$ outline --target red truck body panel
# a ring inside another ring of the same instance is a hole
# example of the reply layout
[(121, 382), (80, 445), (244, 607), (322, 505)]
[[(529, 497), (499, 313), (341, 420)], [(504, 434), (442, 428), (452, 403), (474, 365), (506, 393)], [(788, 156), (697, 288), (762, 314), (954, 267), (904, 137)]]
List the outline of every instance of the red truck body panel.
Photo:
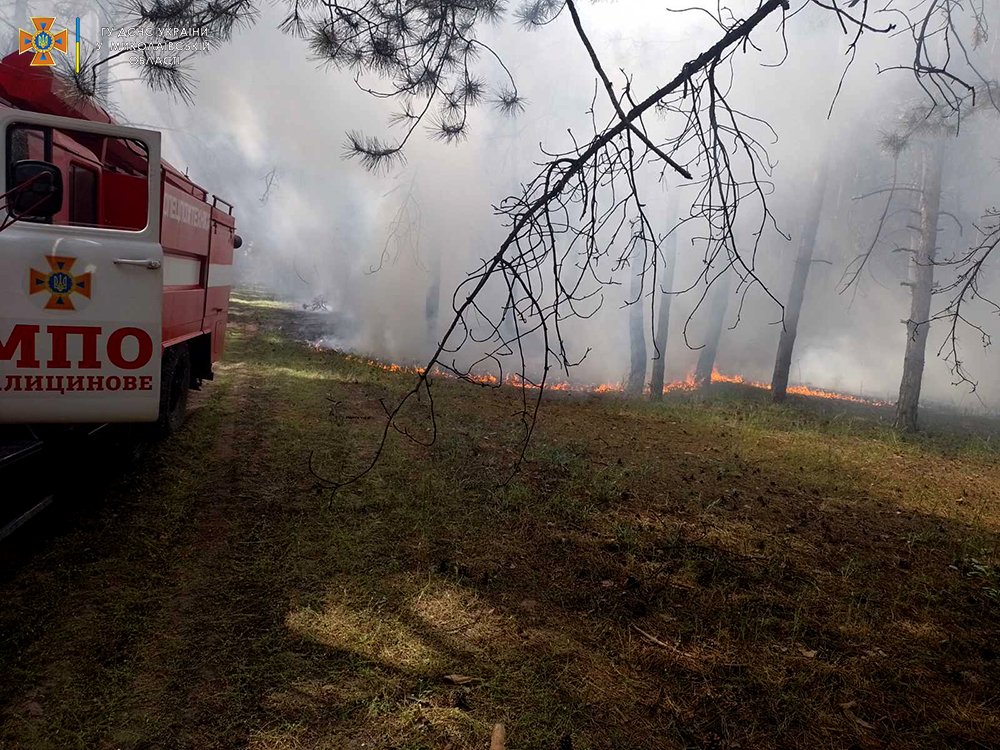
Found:
[[(162, 344), (164, 348), (206, 334), (211, 336), (211, 362), (217, 361), (222, 353), (231, 286), (235, 224), (230, 205), (213, 196), (164, 160), (162, 166), (160, 242), (164, 253)], [(142, 159), (119, 145), (117, 153), (103, 155), (103, 160), (88, 148), (84, 138), (72, 139), (60, 134), (53, 139), (52, 160), (63, 172), (64, 180), (93, 180), (98, 198), (97, 215), (100, 225), (128, 229), (140, 229), (145, 225), (147, 209), (144, 184)], [(30, 67), (30, 57), (14, 54), (0, 60), (0, 98), (18, 109), (109, 124), (115, 123), (106, 111), (68, 92), (65, 83), (46, 68)], [(31, 158), (42, 158), (39, 145), (29, 146)], [(70, 220), (68, 204), (55, 219)], [(103, 168), (109, 162), (115, 165), (116, 171)]]

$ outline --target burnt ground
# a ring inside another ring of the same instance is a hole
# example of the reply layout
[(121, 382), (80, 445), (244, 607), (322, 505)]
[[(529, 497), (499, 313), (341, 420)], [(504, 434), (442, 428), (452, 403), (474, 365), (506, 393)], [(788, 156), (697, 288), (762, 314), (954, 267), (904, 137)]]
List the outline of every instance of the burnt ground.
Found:
[[(509, 748), (988, 748), (1000, 738), (1000, 558), (1000, 460), (990, 430), (899, 436), (879, 412), (799, 399), (781, 409), (738, 387), (653, 404), (557, 394), (547, 401), (521, 471), (505, 484), (518, 452), (518, 391), (441, 381), (434, 386), (441, 434), (429, 449), (398, 438), (368, 478), (330, 497), (315, 480), (363, 466), (383, 425), (381, 401), (403, 392), (410, 377), (295, 342), (294, 315), (261, 299), (235, 304), (227, 361), (196, 403), (183, 432), (153, 450), (132, 473), (114, 475), (91, 500), (64, 503), (58, 517), (26, 528), (2, 559), (0, 629), (0, 748), (485, 749), (494, 722), (506, 724)], [(407, 419), (413, 435), (426, 435), (426, 419), (417, 409)]]

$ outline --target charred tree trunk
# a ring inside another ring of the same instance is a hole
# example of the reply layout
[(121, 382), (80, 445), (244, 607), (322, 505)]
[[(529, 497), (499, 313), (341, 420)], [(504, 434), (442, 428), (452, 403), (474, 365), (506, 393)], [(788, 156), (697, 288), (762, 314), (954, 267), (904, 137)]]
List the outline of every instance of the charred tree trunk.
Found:
[(920, 200), (920, 232), (916, 250), (912, 254), (908, 284), (912, 290), (910, 317), (904, 322), (907, 330), (907, 341), (896, 415), (896, 426), (907, 431), (916, 430), (918, 422), (918, 409), (929, 329), (929, 319), (934, 280), (934, 264), (936, 255), (942, 174), (944, 158), (944, 138), (940, 137), (924, 153)]
[(662, 401), (666, 361), (666, 349), (667, 345), (671, 303), (673, 298), (672, 287), (674, 273), (676, 262), (676, 233), (671, 233), (664, 241), (663, 249), (664, 263), (664, 270), (660, 284), (663, 291), (661, 293), (656, 328), (654, 334), (654, 346), (657, 358), (653, 359), (650, 386), (650, 399), (654, 401)]
[(644, 250), (640, 243), (636, 243), (629, 265), (632, 274), (630, 286), (630, 299), (634, 301), (629, 307), (628, 323), (630, 346), (630, 366), (625, 388), (626, 394), (634, 396), (641, 394), (644, 385), (647, 359), (644, 320), (644, 305), (642, 297)]
[(804, 299), (809, 274), (812, 264), (817, 232), (821, 216), (828, 178), (828, 156), (824, 156), (823, 164), (816, 177), (803, 225), (789, 293), (786, 304), (782, 330), (779, 340), (771, 386), (772, 398), (775, 403), (781, 403), (786, 399), (789, 375), (800, 313)]
[(732, 273), (728, 272), (717, 283), (710, 307), (708, 327), (705, 344), (700, 352), (695, 372), (695, 381), (698, 387), (703, 388), (711, 383), (711, 377), (714, 367), (726, 311), (728, 307), (731, 288), (731, 281)]

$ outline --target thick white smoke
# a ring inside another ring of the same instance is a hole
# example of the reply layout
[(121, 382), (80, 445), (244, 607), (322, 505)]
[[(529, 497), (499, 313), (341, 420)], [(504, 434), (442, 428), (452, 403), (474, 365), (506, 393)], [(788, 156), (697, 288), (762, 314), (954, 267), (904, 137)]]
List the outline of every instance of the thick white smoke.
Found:
[[(487, 106), (474, 113), (466, 142), (451, 146), (418, 135), (408, 148), (406, 165), (388, 175), (369, 175), (358, 163), (343, 159), (344, 134), (350, 130), (384, 133), (393, 104), (371, 98), (350, 77), (309, 60), (305, 43), (277, 32), (282, 9), (264, 3), (259, 22), (216, 53), (195, 62), (196, 102), (189, 107), (146, 90), (124, 63), (113, 70), (115, 104), (125, 120), (163, 130), (166, 157), (208, 189), (236, 203), (240, 230), (252, 247), (239, 271), (245, 281), (263, 283), (301, 304), (321, 295), (336, 313), (330, 342), (393, 360), (419, 361), (428, 354), (451, 309), (451, 290), (494, 249), (505, 232), (490, 208), (535, 175), (540, 145), (557, 152), (591, 132), (588, 111), (595, 96), (595, 75), (567, 17), (531, 33), (504, 24), (489, 39), (510, 67), (528, 104), (516, 119), (503, 118)], [(788, 23), (788, 53), (772, 25), (754, 36), (763, 51), (738, 55), (732, 104), (771, 124), (778, 140), (763, 126), (753, 128), (776, 164), (769, 201), (782, 234), (770, 227), (761, 237), (756, 269), (762, 282), (781, 300), (787, 293), (807, 193), (828, 148), (833, 170), (815, 256), (822, 260), (812, 271), (791, 373), (792, 381), (891, 398), (898, 387), (908, 310), (905, 258), (882, 245), (856, 291), (837, 293), (846, 262), (870, 242), (881, 198), (860, 202), (852, 198), (892, 175), (892, 160), (878, 150), (879, 130), (891, 128), (894, 113), (919, 93), (903, 74), (876, 75), (875, 64), (905, 57), (905, 39), (866, 36), (829, 120), (828, 111), (847, 60), (848, 37), (818, 8), (809, 8)], [(702, 14), (674, 14), (648, 3), (585, 3), (582, 17), (617, 84), (628, 70), (634, 92), (645, 92), (676, 74), (681, 65), (718, 37), (718, 28)], [(574, 376), (581, 381), (619, 381), (628, 367), (625, 298), (629, 272), (623, 271), (605, 292), (601, 313), (566, 329), (576, 353), (594, 349)], [(718, 359), (719, 369), (768, 381), (779, 331), (780, 308), (758, 288), (747, 296), (736, 328), (737, 302), (731, 303)], [(963, 206), (964, 234), (943, 221), (942, 252), (961, 249), (974, 239), (971, 221), (988, 206), (1000, 183), (994, 161), (962, 158), (946, 171), (946, 205)], [(669, 378), (684, 377), (698, 355), (683, 344), (682, 329), (702, 290), (675, 298), (667, 357)], [(975, 402), (952, 387), (948, 365), (932, 356), (944, 332), (932, 328), (924, 390), (925, 399), (972, 406)], [(675, 289), (690, 285), (702, 270), (702, 251), (691, 228), (680, 231)], [(1000, 388), (990, 377), (996, 361), (969, 336), (967, 362), (981, 380), (980, 397), (996, 405)], [(983, 129), (971, 127), (955, 150), (973, 154), (991, 147)], [(647, 208), (669, 226), (665, 188), (650, 184)], [(702, 344), (704, 314), (690, 326), (690, 344)], [(682, 212), (693, 191), (677, 186)], [(900, 179), (913, 181), (914, 169), (903, 166)], [(900, 196), (900, 210), (913, 202)]]

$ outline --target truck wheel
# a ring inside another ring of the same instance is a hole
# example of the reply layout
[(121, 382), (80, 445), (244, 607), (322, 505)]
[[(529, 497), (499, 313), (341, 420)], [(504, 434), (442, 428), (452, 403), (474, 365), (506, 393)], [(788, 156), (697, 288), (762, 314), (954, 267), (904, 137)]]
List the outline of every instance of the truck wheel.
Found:
[(163, 353), (161, 372), (161, 388), (159, 418), (157, 424), (157, 431), (161, 437), (172, 435), (180, 429), (185, 419), (191, 375), (191, 364), (189, 351), (186, 343), (166, 349)]

